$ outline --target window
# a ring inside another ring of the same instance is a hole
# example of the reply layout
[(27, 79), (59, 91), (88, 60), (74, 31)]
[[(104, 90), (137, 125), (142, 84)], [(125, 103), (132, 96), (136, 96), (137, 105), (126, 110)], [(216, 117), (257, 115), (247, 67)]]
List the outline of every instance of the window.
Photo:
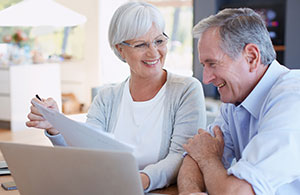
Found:
[[(55, 62), (70, 59), (78, 60), (83, 58), (84, 52), (84, 27), (82, 26), (61, 28), (46, 26), (43, 27), (0, 27), (0, 65), (6, 66), (16, 64), (41, 63), (50, 61)], [(0, 11), (15, 4), (21, 2), (21, 0), (1, 0), (0, 7)]]
[(163, 15), (166, 23), (166, 33), (169, 37), (168, 48), (168, 53), (166, 58), (165, 67), (168, 70), (177, 74), (192, 76), (193, 74), (192, 68), (193, 58), (192, 34), (193, 20), (193, 4), (192, 0), (149, 0), (145, 2), (147, 2), (154, 5), (159, 8)]

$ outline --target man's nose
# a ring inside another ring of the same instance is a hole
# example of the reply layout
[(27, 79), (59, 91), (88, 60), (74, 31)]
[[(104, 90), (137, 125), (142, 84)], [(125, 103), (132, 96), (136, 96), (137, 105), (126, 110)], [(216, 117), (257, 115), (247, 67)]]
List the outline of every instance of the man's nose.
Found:
[(203, 67), (203, 83), (206, 84), (210, 84), (213, 80), (215, 77), (212, 71), (205, 67)]

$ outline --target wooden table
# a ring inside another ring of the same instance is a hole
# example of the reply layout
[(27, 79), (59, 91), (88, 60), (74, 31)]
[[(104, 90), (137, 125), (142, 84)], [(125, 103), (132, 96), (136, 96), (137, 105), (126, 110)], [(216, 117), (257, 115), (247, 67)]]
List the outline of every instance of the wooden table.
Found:
[[(36, 145), (40, 145), (51, 146), (52, 144), (44, 134), (44, 131), (36, 129), (31, 129), (22, 131), (12, 132), (10, 130), (6, 130), (0, 129), (0, 141), (5, 141), (19, 143), (31, 144)], [(162, 189), (153, 191), (153, 193), (157, 193), (164, 194), (174, 195), (178, 194), (176, 185), (172, 185), (172, 186)], [(3, 195), (20, 195), (18, 191), (19, 190), (5, 191), (1, 186), (0, 188), (0, 194)], [(0, 183), (11, 181), (13, 180), (12, 176), (0, 176)], [(0, 160), (4, 160), (4, 159), (1, 152), (0, 155)]]

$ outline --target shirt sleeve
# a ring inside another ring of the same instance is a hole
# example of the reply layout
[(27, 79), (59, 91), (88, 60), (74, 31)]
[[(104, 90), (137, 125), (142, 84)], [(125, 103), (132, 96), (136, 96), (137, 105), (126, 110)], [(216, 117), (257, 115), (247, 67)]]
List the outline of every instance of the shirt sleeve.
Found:
[(48, 134), (46, 130), (45, 130), (44, 134), (45, 132), (46, 137), (48, 137), (50, 141), (51, 141), (54, 146), (67, 146), (67, 144), (64, 138), (61, 134), (53, 135)]
[(94, 99), (88, 111), (86, 123), (90, 124), (89, 125), (101, 127), (101, 129), (105, 129), (105, 131), (107, 127), (106, 120), (105, 108), (105, 103), (103, 95), (107, 93), (106, 92), (105, 89), (100, 89), (99, 92)]
[(218, 126), (219, 126), (223, 134), (224, 142), (224, 150), (222, 160), (224, 166), (227, 170), (230, 167), (232, 162), (235, 157), (234, 150), (234, 145), (230, 131), (229, 132), (228, 117), (229, 116), (228, 109), (230, 109), (227, 104), (222, 104), (220, 108), (220, 112), (218, 116), (216, 118), (214, 122), (207, 127), (207, 131), (213, 136), (215, 136), (213, 132), (213, 127)]
[(267, 99), (261, 110), (261, 116), (259, 119), (259, 128), (257, 133), (248, 144), (242, 153), (242, 158), (234, 165), (228, 169), (228, 174), (232, 174), (240, 179), (246, 180), (247, 182), (251, 184), (256, 194), (275, 194), (279, 187), (285, 184), (290, 183), (299, 178), (300, 178), (300, 171), (299, 167), (300, 163), (300, 157), (299, 153), (300, 149), (300, 117), (299, 113), (300, 107), (300, 82), (297, 82), (298, 86), (290, 87), (290, 90), (286, 90), (288, 85), (283, 86), (274, 91)]

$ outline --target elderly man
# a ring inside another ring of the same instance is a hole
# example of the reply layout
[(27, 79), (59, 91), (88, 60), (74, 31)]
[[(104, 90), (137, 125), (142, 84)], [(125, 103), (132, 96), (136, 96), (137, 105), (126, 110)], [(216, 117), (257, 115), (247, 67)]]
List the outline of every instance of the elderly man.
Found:
[(202, 194), (207, 191), (210, 195), (219, 194), (264, 194), (289, 195), (300, 194), (300, 70), (291, 70), (279, 64), (275, 59), (276, 55), (263, 20), (252, 9), (244, 8), (242, 9), (226, 9), (199, 22), (194, 28), (193, 32), (195, 37), (199, 38), (198, 45), (199, 59), (203, 67), (203, 82), (206, 84), (213, 83), (218, 89), (222, 103), (220, 114), (207, 130), (199, 129), (198, 134), (189, 140), (184, 147), (188, 154), (185, 158), (178, 177), (178, 186), (180, 194)]

